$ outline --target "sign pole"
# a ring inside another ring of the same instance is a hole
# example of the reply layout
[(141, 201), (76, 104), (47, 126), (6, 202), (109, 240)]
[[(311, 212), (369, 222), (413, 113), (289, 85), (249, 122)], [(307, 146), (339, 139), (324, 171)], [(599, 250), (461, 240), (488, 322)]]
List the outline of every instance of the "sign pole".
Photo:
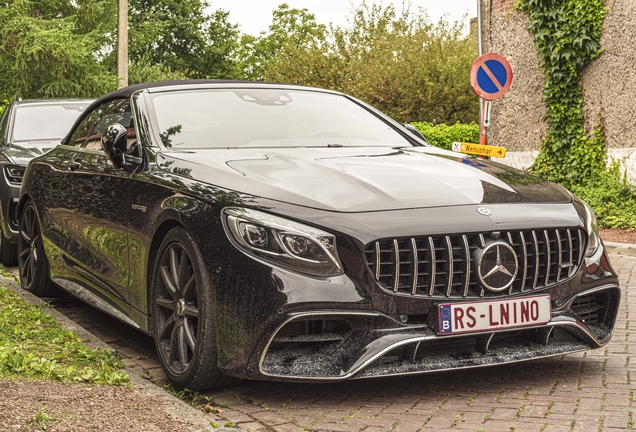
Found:
[[(481, 57), (483, 53), (482, 26), (482, 19), (481, 0), (477, 0), (477, 21), (478, 43), (478, 56)], [(486, 144), (486, 132), (483, 127), (484, 105), (484, 99), (480, 97), (479, 101), (480, 131), (480, 144)]]
[(481, 103), (482, 107), (481, 113), (480, 132), (480, 144), (487, 145), (487, 129), (490, 125), (490, 116), (492, 101), (484, 101), (484, 99), (480, 98)]

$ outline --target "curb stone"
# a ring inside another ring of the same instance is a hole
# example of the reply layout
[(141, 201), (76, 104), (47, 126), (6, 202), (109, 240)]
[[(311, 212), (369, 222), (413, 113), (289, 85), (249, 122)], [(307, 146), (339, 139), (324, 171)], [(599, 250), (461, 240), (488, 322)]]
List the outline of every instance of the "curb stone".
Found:
[[(142, 395), (162, 402), (161, 409), (171, 417), (179, 421), (187, 422), (193, 425), (193, 431), (203, 431), (207, 432), (222, 431), (247, 432), (243, 429), (222, 427), (216, 428), (210, 425), (211, 421), (221, 425), (225, 420), (206, 414), (191, 406), (142, 377), (137, 368), (125, 368), (130, 378), (131, 387)], [(73, 331), (89, 347), (95, 349), (108, 349), (113, 352), (117, 351), (79, 325), (75, 323), (55, 309), (50, 308), (45, 311), (56, 318), (65, 330)], [(12, 278), (0, 274), (0, 284), (31, 304), (46, 304), (45, 301), (22, 289)]]
[(636, 245), (632, 244), (627, 244), (611, 242), (603, 242), (604, 245), (608, 253), (615, 254), (627, 255), (632, 256), (636, 256)]

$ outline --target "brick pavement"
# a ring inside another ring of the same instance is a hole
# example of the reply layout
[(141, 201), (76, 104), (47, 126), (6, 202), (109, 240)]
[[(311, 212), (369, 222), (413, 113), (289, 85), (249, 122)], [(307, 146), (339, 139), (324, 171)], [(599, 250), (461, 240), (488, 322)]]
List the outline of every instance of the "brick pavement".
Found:
[[(636, 316), (636, 257), (612, 254), (611, 260), (620, 277), (623, 294), (619, 318), (612, 341), (603, 349), (517, 364), (455, 372), (438, 373), (414, 377), (355, 380), (332, 384), (296, 384), (247, 381), (223, 390), (206, 392), (213, 406), (221, 410), (220, 416), (248, 431), (394, 431), (445, 430), (462, 431), (614, 431), (632, 429), (636, 416), (634, 397), (636, 374), (636, 346), (630, 345), (630, 333), (636, 324), (631, 324), (630, 316)], [(57, 309), (125, 355), (129, 367), (142, 369), (148, 378), (161, 386), (168, 383), (155, 358), (154, 346), (151, 339), (75, 300), (65, 300), (54, 304)]]

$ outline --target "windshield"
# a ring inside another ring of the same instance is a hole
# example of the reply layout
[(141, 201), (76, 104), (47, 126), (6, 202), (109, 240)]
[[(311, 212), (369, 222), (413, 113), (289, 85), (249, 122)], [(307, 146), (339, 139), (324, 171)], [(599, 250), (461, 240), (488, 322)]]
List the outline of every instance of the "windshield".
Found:
[(88, 102), (83, 103), (65, 103), (55, 104), (51, 103), (35, 105), (18, 105), (15, 109), (15, 116), (13, 126), (12, 141), (37, 141), (60, 140), (67, 134), (74, 123), (84, 109), (88, 106)]
[(268, 89), (218, 89), (212, 90), (180, 91), (150, 95), (162, 141), (166, 147), (192, 148), (273, 147), (328, 147), (379, 146), (402, 147), (411, 145), (404, 137), (379, 118), (344, 96), (310, 91), (299, 91)]

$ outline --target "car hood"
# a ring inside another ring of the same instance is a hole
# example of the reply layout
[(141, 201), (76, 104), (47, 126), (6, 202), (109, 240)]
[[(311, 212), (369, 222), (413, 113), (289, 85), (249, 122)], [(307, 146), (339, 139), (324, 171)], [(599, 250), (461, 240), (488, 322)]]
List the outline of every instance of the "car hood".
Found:
[(324, 210), (347, 212), (358, 212), (496, 203), (556, 203), (570, 202), (572, 197), (566, 190), (559, 186), (501, 164), (435, 148), (350, 148), (289, 148), (211, 149), (192, 151), (162, 151), (157, 156), (157, 164), (161, 169), (195, 180), (259, 197)]
[(20, 165), (27, 165), (30, 161), (30, 160), (47, 152), (59, 144), (59, 140), (55, 141), (39, 141), (27, 142), (9, 143), (2, 148), (2, 150), (7, 157), (14, 163)]

